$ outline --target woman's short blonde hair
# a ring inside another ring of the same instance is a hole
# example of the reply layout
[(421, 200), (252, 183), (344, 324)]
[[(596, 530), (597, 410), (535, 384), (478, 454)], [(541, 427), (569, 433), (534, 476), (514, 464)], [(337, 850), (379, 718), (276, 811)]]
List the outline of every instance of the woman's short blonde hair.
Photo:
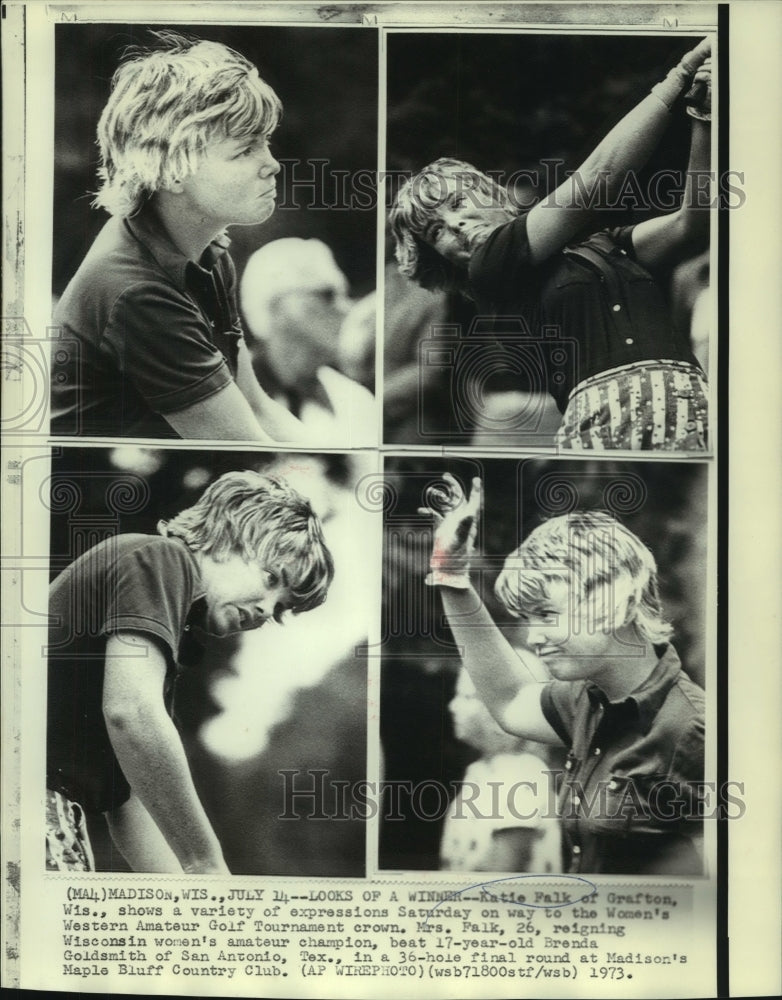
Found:
[(652, 554), (639, 538), (611, 515), (603, 511), (583, 511), (556, 517), (546, 521), (531, 532), (522, 545), (508, 556), (495, 585), (495, 594), (512, 615), (524, 619), (547, 601), (550, 582), (559, 581), (566, 583), (576, 598), (587, 599), (599, 595), (601, 607), (609, 610), (606, 626), (614, 629), (633, 623), (642, 637), (655, 644), (666, 643), (672, 632), (672, 626), (665, 621), (659, 596), (656, 563)]
[(479, 199), (484, 203), (502, 206), (512, 215), (518, 215), (518, 209), (513, 203), (505, 187), (467, 162), (444, 156), (422, 169), (401, 185), (389, 215), (389, 220), (396, 245), (395, 254), (400, 272), (427, 290), (466, 291), (467, 273), (444, 258), (424, 241), (423, 235), (438, 208), (445, 203), (453, 191), (454, 182), (462, 194)]
[(292, 610), (294, 614), (309, 610), (324, 602), (334, 574), (333, 558), (325, 542), (320, 521), (308, 501), (281, 478), (252, 472), (231, 472), (225, 474), (209, 486), (197, 502), (168, 521), (160, 521), (158, 531), (167, 537), (178, 537), (194, 551), (209, 555), (217, 563), (238, 554), (248, 562), (258, 562), (266, 569), (283, 571), (294, 602)]
[(261, 79), (256, 68), (243, 56), (221, 43), (188, 38), (170, 31), (153, 32), (161, 47), (153, 50), (129, 50), (113, 78), (111, 95), (100, 117), (97, 133), (100, 156), (99, 176), (101, 183), (94, 204), (117, 216), (133, 216), (152, 194), (174, 181), (184, 179), (196, 169), (200, 158), (211, 139), (241, 138), (255, 134), (268, 135), (277, 127), (283, 108), (274, 90)]

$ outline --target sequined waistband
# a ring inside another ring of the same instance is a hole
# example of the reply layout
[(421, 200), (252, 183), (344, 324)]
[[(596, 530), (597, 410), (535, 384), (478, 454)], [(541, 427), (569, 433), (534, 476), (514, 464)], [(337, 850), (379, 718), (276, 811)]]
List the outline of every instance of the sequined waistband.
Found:
[(672, 370), (681, 371), (705, 381), (706, 377), (700, 366), (686, 361), (659, 359), (635, 362), (606, 370), (589, 377), (578, 383), (571, 391), (568, 397), (568, 402), (581, 392), (600, 385), (605, 381), (610, 381), (620, 376), (659, 371)]

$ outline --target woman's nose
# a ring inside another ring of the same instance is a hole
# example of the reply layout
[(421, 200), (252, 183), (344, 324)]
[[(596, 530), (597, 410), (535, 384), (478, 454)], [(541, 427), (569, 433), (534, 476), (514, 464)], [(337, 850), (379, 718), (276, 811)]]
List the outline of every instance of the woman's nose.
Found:
[(256, 601), (255, 607), (258, 614), (262, 616), (264, 620), (268, 620), (280, 613), (285, 606), (282, 602), (283, 600), (284, 587), (278, 587), (272, 590), (269, 590)]
[(280, 164), (269, 151), (266, 150), (259, 169), (259, 174), (262, 176), (276, 176), (280, 171)]
[(533, 647), (544, 646), (546, 642), (547, 637), (543, 628), (539, 626), (532, 626), (528, 628), (527, 635), (527, 644)]

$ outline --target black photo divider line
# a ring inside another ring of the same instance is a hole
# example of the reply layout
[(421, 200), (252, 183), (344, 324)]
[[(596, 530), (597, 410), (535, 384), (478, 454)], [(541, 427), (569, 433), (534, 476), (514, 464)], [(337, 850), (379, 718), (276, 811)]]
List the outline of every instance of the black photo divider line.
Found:
[[(716, 456), (717, 466), (717, 516), (718, 520), (717, 559), (717, 589), (720, 612), (716, 621), (717, 659), (717, 788), (724, 788), (729, 776), (728, 719), (728, 653), (729, 631), (728, 583), (729, 577), (728, 545), (729, 501), (729, 451), (728, 447), (729, 407), (729, 224), (730, 214), (726, 209), (718, 212), (719, 237), (717, 270), (719, 347), (716, 396), (719, 400), (719, 420), (720, 432)], [(728, 931), (729, 873), (728, 858), (729, 840), (728, 821), (724, 813), (717, 823), (716, 948), (717, 996), (728, 997), (730, 985), (730, 952)], [(718, 124), (718, 176), (722, 176), (728, 165), (730, 133), (729, 50), (729, 4), (721, 3), (718, 7), (718, 87), (720, 114)]]

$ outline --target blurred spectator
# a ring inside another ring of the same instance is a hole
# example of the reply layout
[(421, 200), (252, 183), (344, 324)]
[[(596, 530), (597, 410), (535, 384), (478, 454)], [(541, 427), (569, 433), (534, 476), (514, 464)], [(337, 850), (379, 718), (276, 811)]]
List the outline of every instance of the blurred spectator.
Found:
[(442, 365), (422, 363), (422, 358), (427, 359), (426, 344), (433, 336), (433, 329), (444, 324), (466, 328), (472, 313), (454, 296), (426, 291), (400, 274), (394, 262), (388, 262), (385, 271), (384, 375), (384, 440), (389, 443), (410, 444), (457, 443), (468, 444), (470, 436), (470, 415), (459, 413), (467, 422), (459, 421), (454, 415), (453, 398), (453, 371)]
[(531, 749), (535, 745), (510, 735), (499, 728), (478, 696), (466, 670), (461, 669), (450, 709), (456, 736), (481, 752), (482, 756), (467, 768), (459, 791), (446, 816), (441, 846), (441, 866), (444, 870), (556, 873), (561, 867), (559, 827), (549, 804), (547, 763)]
[(545, 393), (524, 391), (519, 389), (509, 389), (502, 391), (489, 391), (482, 396), (482, 405), (476, 413), (476, 425), (471, 444), (476, 447), (501, 446), (508, 448), (553, 447), (555, 434), (561, 418), (553, 399)]
[(327, 246), (318, 239), (283, 238), (264, 245), (250, 257), (241, 279), (240, 294), (246, 337), (256, 377), (266, 392), (282, 403), (306, 425), (314, 429), (323, 443), (345, 446), (376, 443), (376, 411), (373, 397), (369, 390), (338, 370), (341, 327), (351, 307), (347, 280)]
[(377, 292), (373, 291), (352, 304), (346, 316), (339, 333), (338, 348), (339, 367), (342, 372), (371, 391), (374, 391), (375, 371), (375, 356)]
[(448, 443), (481, 446), (501, 445), (511, 447), (550, 446), (561, 419), (555, 405), (545, 393), (526, 390), (523, 372), (511, 371), (506, 359), (493, 366), (475, 366), (466, 355), (453, 354), (453, 364), (436, 362), (446, 355), (437, 350), (436, 327), (442, 327), (446, 339), (458, 338), (465, 343), (474, 318), (474, 308), (457, 295), (426, 291), (400, 274), (394, 262), (387, 263), (385, 274), (384, 368), (384, 438), (387, 443), (421, 444)]

